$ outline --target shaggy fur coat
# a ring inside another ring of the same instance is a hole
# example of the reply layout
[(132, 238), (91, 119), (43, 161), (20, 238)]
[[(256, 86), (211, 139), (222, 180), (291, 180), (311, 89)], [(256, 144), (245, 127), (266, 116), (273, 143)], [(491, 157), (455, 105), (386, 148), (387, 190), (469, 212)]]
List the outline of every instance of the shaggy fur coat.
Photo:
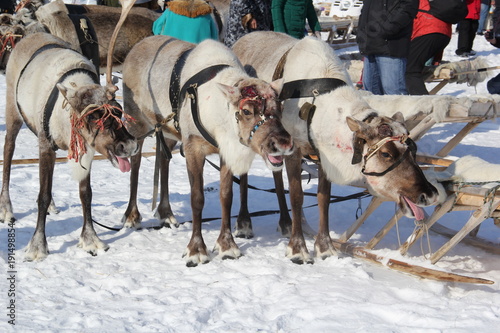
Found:
[(153, 24), (153, 33), (156, 35), (167, 35), (185, 41), (197, 44), (206, 39), (211, 39), (218, 40), (218, 29), (211, 15), (212, 9), (205, 1), (199, 0), (175, 0), (169, 2), (167, 7), (163, 13)]

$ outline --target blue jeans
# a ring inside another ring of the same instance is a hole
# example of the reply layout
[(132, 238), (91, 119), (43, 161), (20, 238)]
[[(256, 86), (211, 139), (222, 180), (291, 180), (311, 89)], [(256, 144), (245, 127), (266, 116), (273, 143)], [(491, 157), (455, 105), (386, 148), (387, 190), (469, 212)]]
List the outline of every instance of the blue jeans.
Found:
[(487, 15), (488, 15), (490, 6), (486, 4), (482, 4), (481, 2), (480, 12), (480, 16), (478, 24), (479, 24), (477, 31), (477, 33), (482, 33), (485, 28), (485, 23)]
[(487, 82), (487, 89), (490, 94), (500, 94), (500, 74), (498, 74), (498, 75), (491, 79)]
[(364, 57), (363, 80), (364, 89), (378, 95), (407, 95), (405, 80), (405, 75), (407, 59), (384, 56), (369, 55)]

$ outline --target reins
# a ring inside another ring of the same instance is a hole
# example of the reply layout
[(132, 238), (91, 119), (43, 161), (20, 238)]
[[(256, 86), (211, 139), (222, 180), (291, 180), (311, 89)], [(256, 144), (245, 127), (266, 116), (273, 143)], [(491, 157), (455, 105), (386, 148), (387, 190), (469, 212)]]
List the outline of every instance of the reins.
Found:
[[(367, 152), (364, 157), (364, 161), (361, 172), (367, 176), (373, 176), (380, 177), (395, 169), (404, 160), (408, 157), (410, 153), (415, 157), (417, 149), (415, 142), (406, 135), (401, 136), (393, 137), (392, 136), (384, 138), (375, 144), (369, 147)], [(407, 148), (403, 154), (390, 166), (385, 170), (381, 172), (365, 172), (366, 163), (370, 158), (374, 156), (376, 152), (389, 142), (393, 142), (396, 141), (407, 145)]]

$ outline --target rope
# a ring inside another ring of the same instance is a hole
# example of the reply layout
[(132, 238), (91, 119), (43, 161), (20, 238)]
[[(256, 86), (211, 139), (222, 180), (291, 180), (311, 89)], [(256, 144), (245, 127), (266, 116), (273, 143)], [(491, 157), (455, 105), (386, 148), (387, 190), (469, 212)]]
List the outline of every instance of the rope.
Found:
[[(414, 220), (415, 227), (414, 230), (412, 234), (414, 234), (418, 229), (422, 229), (427, 239), (428, 251), (429, 255), (432, 255), (432, 251), (430, 242), (429, 231), (430, 229), (425, 221), (425, 220), (420, 221), (416, 220)], [(420, 239), (420, 246), (421, 252), (424, 258), (425, 259), (429, 259), (428, 258), (424, 251), (423, 246), (423, 235)]]
[[(335, 196), (331, 195), (329, 203), (336, 203), (354, 199), (359, 199), (359, 205), (361, 205), (361, 199), (371, 196), (365, 191), (360, 192), (345, 196)], [(274, 214), (279, 214), (281, 210), (264, 210), (260, 211), (252, 212), (249, 214), (251, 217), (271, 215)], [(249, 184), (248, 188), (255, 190), (268, 192), (271, 193), (276, 193), (275, 189), (261, 189), (256, 187)], [(119, 231), (124, 227), (117, 228), (109, 227), (98, 222), (93, 220), (94, 223), (100, 226), (109, 230), (115, 231)], [(208, 222), (221, 219), (221, 217), (212, 217), (208, 218), (202, 218), (201, 222)], [(220, 168), (212, 162), (206, 158), (206, 161), (216, 169), (220, 171)], [(162, 225), (145, 228), (147, 229), (160, 229), (164, 226)], [(305, 209), (317, 206), (317, 203), (302, 207)], [(240, 181), (237, 177), (233, 176), (233, 181), (239, 185)], [(316, 196), (316, 194), (304, 192), (304, 195), (309, 196)], [(191, 223), (193, 220), (186, 220), (188, 221), (179, 222), (179, 224)], [(237, 218), (239, 215), (232, 215), (231, 218)], [(289, 191), (285, 189), (285, 193), (289, 193)], [(289, 213), (292, 209), (288, 209)]]

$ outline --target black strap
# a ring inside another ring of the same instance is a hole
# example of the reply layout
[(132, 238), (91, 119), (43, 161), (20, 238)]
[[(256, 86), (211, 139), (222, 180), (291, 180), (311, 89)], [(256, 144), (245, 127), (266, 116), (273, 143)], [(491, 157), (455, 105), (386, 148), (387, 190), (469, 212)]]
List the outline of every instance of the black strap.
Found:
[[(83, 68), (73, 68), (62, 75), (54, 86), (45, 105), (43, 115), (42, 123), (43, 127), (46, 137), (49, 141), (52, 141), (49, 127), (50, 119), (59, 95), (59, 89), (57, 88), (57, 84), (62, 82), (70, 75), (77, 73), (86, 73), (93, 78), (94, 83), (98, 84), (99, 80), (97, 74), (87, 69)], [(58, 149), (57, 145), (53, 142), (51, 142), (53, 150), (57, 150)]]
[(183, 52), (179, 57), (175, 63), (170, 78), (169, 97), (172, 109), (172, 111), (176, 116), (174, 117), (177, 122), (177, 118), (178, 108), (181, 102), (180, 99), (180, 83), (181, 73), (185, 63), (187, 57), (193, 49), (192, 48)]
[(192, 96), (190, 96), (191, 102), (191, 111), (193, 119), (194, 122), (198, 130), (206, 141), (207, 141), (214, 146), (218, 148), (218, 145), (216, 141), (205, 128), (201, 122), (199, 115), (198, 103), (197, 90), (195, 87), (191, 86), (187, 89), (188, 94)]
[[(57, 48), (66, 49), (68, 48), (64, 45), (53, 43), (49, 44), (46, 44), (42, 46), (32, 54), (32, 55), (20, 72), (16, 86), (16, 96), (18, 96), (18, 92), (19, 84), (20, 82), (24, 72), (28, 66), (33, 60), (35, 58), (42, 53), (49, 50)], [(16, 100), (17, 106), (20, 113), (24, 121), (24, 122), (31, 131), (36, 135), (38, 135), (34, 128), (30, 127), (30, 122), (28, 122), (19, 104), (18, 100)]]
[(332, 78), (318, 78), (314, 79), (304, 79), (286, 82), (283, 86), (282, 90), (279, 96), (280, 100), (284, 100), (292, 98), (310, 97), (314, 97), (318, 95), (324, 94), (334, 90), (340, 87), (348, 85), (343, 80)]
[(204, 138), (206, 140), (215, 147), (218, 147), (216, 140), (212, 137), (204, 127), (201, 121), (199, 114), (198, 98), (197, 89), (198, 87), (214, 78), (222, 69), (229, 67), (230, 65), (222, 64), (220, 65), (215, 65), (207, 68), (199, 72), (190, 78), (183, 86), (180, 92), (179, 97), (179, 103), (181, 104), (184, 97), (187, 92), (190, 96), (191, 100), (191, 111), (194, 122), (197, 128)]
[[(97, 36), (94, 28), (91, 22), (85, 15), (77, 14), (68, 14), (69, 19), (71, 20), (75, 28), (80, 45), (81, 50), (83, 55), (93, 63), (96, 68), (97, 73), (99, 74), (100, 67), (100, 63), (99, 48)], [(81, 25), (81, 20), (83, 20), (87, 23), (88, 30), (84, 31)]]
[(194, 85), (198, 87), (214, 78), (222, 69), (229, 67), (229, 65), (225, 64), (221, 64), (217, 65), (214, 65), (204, 69), (199, 72), (193, 76), (187, 81), (184, 84), (179, 94), (179, 105), (181, 104), (188, 88)]

